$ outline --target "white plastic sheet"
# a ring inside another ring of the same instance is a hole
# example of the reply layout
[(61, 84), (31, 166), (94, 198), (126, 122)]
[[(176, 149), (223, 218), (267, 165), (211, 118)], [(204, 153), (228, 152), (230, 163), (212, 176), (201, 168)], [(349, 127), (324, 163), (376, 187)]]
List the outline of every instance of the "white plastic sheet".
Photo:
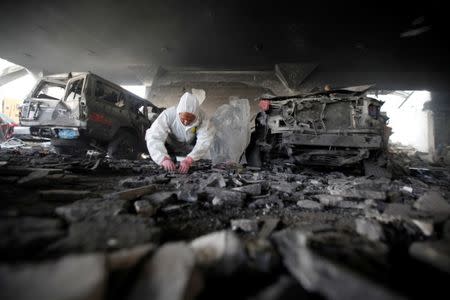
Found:
[(249, 100), (245, 99), (240, 99), (236, 100), (231, 100), (229, 104), (224, 104), (218, 108), (211, 120), (215, 127), (216, 131), (210, 150), (211, 158), (213, 164), (230, 163), (239, 163), (242, 155), (250, 142), (251, 130), (250, 118), (251, 120)]

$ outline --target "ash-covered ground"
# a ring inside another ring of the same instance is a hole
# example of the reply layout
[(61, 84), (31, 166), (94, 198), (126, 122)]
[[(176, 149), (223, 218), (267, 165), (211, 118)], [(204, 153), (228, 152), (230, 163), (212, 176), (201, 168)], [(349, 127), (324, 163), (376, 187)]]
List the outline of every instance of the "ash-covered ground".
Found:
[(359, 169), (309, 169), (280, 159), (260, 169), (231, 165), (212, 166), (206, 161), (197, 163), (188, 175), (166, 173), (149, 160), (133, 161), (108, 159), (94, 156), (81, 158), (57, 155), (41, 149), (2, 149), (0, 155), (0, 261), (0, 299), (250, 299), (361, 299), (427, 298), (448, 294), (446, 284), (450, 278), (450, 169), (444, 165), (431, 165), (401, 153), (390, 153), (389, 177), (362, 176)]

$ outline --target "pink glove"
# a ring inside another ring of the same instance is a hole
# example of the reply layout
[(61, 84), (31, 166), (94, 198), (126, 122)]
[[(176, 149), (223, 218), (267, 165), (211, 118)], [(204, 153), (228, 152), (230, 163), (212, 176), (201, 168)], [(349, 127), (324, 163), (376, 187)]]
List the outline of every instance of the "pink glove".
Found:
[(269, 110), (270, 106), (270, 101), (268, 100), (262, 99), (262, 101), (261, 99), (259, 103), (259, 107), (262, 111), (266, 111)]
[(161, 164), (162, 167), (167, 171), (171, 172), (176, 170), (176, 166), (175, 165), (170, 158), (166, 156), (163, 160)]
[(193, 159), (191, 157), (187, 156), (180, 164), (179, 171), (182, 174), (187, 174), (193, 162)]

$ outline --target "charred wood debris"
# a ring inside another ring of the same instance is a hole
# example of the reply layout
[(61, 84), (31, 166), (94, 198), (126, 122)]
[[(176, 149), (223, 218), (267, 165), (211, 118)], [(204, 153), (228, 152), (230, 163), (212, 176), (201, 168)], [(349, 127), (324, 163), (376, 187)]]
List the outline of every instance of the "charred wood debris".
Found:
[(390, 150), (388, 161), (389, 177), (363, 176), (359, 170), (325, 170), (305, 168), (283, 160), (274, 160), (260, 168), (248, 168), (238, 165), (212, 165), (207, 161), (198, 162), (189, 175), (166, 173), (149, 160), (114, 160), (93, 155), (81, 158), (55, 154), (43, 149), (0, 149), (1, 216), (0, 221), (0, 299), (299, 299), (380, 299), (421, 298), (447, 294), (450, 270), (450, 215), (449, 166), (425, 163), (420, 157)]

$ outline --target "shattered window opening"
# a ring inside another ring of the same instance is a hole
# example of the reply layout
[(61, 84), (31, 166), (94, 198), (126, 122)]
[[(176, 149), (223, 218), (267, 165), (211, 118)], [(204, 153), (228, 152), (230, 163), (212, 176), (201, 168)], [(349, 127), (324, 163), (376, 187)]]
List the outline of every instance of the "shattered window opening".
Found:
[(36, 90), (34, 94), (33, 93), (33, 98), (42, 98), (58, 100), (62, 99), (64, 95), (65, 91), (65, 86), (62, 86), (54, 83), (46, 82), (37, 90)]
[(124, 95), (122, 94), (120, 100), (119, 97), (120, 91), (110, 86), (105, 84), (97, 79), (96, 83), (95, 92), (95, 97), (100, 100), (102, 100), (120, 107), (124, 106)]
[(65, 100), (67, 101), (74, 100), (75, 100), (75, 97), (78, 96), (77, 100), (81, 99), (81, 95), (84, 79), (79, 79), (81, 80), (78, 80), (71, 82), (68, 89), (68, 93)]

